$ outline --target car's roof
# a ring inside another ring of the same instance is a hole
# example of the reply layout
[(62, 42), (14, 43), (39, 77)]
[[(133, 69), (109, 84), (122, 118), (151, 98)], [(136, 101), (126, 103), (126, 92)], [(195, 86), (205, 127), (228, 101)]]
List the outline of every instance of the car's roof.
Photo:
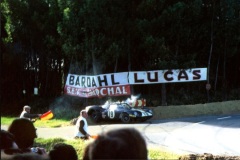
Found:
[(106, 109), (110, 107), (108, 106), (115, 105), (121, 105), (125, 106), (126, 105), (130, 107), (131, 107), (128, 103), (122, 102), (114, 102), (112, 103), (107, 103), (101, 106), (101, 107)]

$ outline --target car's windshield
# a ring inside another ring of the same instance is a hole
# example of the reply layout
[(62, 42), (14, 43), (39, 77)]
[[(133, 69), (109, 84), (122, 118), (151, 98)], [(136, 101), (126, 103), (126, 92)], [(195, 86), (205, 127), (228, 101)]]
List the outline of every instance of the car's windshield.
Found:
[(127, 105), (129, 104), (124, 103), (120, 105), (125, 109), (131, 109), (131, 106)]

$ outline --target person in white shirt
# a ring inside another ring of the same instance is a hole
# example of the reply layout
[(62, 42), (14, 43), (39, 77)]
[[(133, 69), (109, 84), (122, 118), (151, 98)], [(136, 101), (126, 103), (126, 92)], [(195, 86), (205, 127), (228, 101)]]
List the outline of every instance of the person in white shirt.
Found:
[(75, 138), (80, 138), (84, 140), (86, 140), (90, 138), (91, 137), (89, 133), (88, 132), (88, 124), (86, 118), (87, 120), (88, 115), (86, 111), (84, 110), (83, 109), (80, 113), (80, 115), (76, 123), (75, 128)]
[(20, 118), (25, 118), (31, 120), (33, 122), (35, 122), (35, 118), (39, 118), (42, 114), (32, 114), (30, 113), (31, 107), (27, 105), (26, 104), (23, 108), (23, 110), (20, 115)]

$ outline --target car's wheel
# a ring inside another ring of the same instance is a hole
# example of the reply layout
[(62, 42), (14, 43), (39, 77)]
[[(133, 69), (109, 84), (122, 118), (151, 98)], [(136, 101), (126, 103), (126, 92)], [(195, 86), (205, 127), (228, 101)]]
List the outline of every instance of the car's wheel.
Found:
[(130, 121), (130, 116), (126, 113), (122, 113), (120, 118), (122, 119), (120, 120), (124, 123), (129, 123)]
[(94, 110), (89, 113), (89, 114), (92, 120), (96, 123), (100, 121), (101, 119), (101, 113), (99, 111), (95, 110)]

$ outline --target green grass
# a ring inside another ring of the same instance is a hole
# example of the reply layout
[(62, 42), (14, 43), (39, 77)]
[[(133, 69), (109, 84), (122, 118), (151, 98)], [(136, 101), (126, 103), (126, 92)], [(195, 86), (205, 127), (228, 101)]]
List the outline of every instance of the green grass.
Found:
[[(73, 140), (68, 140), (60, 138), (47, 139), (37, 138), (34, 145), (36, 146), (45, 148), (47, 151), (48, 153), (54, 145), (58, 143), (66, 143), (71, 145), (76, 149), (78, 156), (79, 159), (81, 159), (83, 155), (85, 147), (92, 141)], [(148, 155), (149, 159), (167, 159), (165, 160), (172, 159), (178, 159), (181, 155), (176, 154), (159, 149), (155, 148), (148, 148)]]
[(214, 115), (235, 114), (239, 114), (240, 112), (240, 100), (236, 100), (234, 101), (218, 102), (202, 104), (188, 105), (169, 106), (165, 106), (153, 107), (153, 112), (154, 114), (152, 119), (165, 119), (178, 118), (194, 116), (209, 115)]
[(182, 155), (177, 154), (167, 151), (166, 151), (162, 149), (152, 148), (148, 148), (148, 158), (151, 159), (160, 160), (158, 159), (165, 160), (173, 159), (171, 160), (176, 159), (180, 159), (178, 158)]
[[(41, 120), (39, 119), (34, 122), (34, 126), (42, 128), (44, 127), (49, 128), (53, 128), (57, 127), (66, 126), (70, 125), (70, 122), (68, 120), (58, 119), (54, 119), (54, 118), (50, 120)], [(18, 117), (1, 117), (1, 125), (10, 125), (12, 121), (16, 118)]]
[(7, 125), (11, 124), (11, 122), (17, 117), (2, 117), (1, 115), (1, 125)]
[(35, 142), (34, 146), (42, 147), (46, 149), (48, 153), (54, 145), (58, 143), (64, 143), (72, 145), (76, 150), (79, 158), (80, 160), (83, 154), (83, 152), (87, 143), (81, 140), (68, 140), (60, 138), (48, 138), (50, 139), (37, 138), (36, 140), (35, 138)]

